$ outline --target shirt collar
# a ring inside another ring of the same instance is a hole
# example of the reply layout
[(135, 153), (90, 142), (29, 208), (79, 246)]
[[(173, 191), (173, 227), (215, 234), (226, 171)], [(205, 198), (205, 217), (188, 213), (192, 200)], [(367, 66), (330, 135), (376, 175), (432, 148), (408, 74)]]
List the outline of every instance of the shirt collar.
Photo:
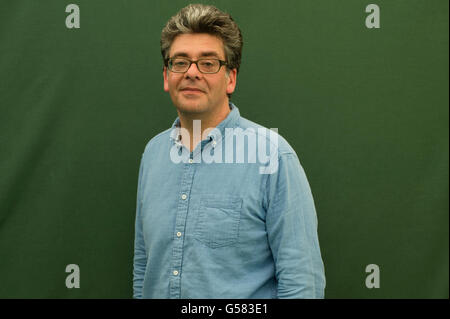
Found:
[[(219, 139), (225, 135), (225, 128), (234, 128), (238, 122), (240, 117), (240, 113), (237, 107), (231, 102), (229, 102), (230, 112), (225, 119), (220, 122), (216, 127), (217, 128), (212, 130), (207, 136), (209, 140), (213, 140), (217, 142), (219, 141)], [(181, 146), (181, 135), (179, 134), (180, 120), (178, 116), (172, 124), (172, 129), (170, 135), (170, 139), (174, 141), (176, 144)]]

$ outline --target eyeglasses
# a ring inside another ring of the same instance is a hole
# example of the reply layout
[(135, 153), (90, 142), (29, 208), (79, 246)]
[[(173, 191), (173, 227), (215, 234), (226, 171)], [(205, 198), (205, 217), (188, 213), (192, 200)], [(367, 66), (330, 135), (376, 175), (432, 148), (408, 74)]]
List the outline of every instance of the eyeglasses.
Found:
[(192, 61), (188, 59), (184, 58), (180, 58), (176, 57), (177, 58), (172, 58), (168, 60), (168, 69), (175, 73), (184, 73), (188, 71), (192, 63), (196, 64), (197, 67), (200, 72), (206, 74), (211, 74), (218, 73), (222, 65), (227, 65), (226, 62), (218, 59), (212, 58), (203, 58), (196, 61)]

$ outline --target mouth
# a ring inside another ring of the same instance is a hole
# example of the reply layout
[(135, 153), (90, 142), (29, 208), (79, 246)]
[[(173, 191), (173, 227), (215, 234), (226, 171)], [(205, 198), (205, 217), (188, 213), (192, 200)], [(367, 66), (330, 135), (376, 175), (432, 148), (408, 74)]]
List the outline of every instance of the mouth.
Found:
[(197, 88), (196, 88), (187, 87), (182, 89), (179, 91), (185, 92), (183, 93), (194, 94), (204, 93), (203, 91)]

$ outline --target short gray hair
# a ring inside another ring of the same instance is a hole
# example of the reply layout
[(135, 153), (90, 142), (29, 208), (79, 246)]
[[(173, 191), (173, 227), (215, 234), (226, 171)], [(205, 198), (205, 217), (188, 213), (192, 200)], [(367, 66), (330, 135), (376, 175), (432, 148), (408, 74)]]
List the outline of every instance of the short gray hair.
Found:
[(224, 47), (224, 51), (228, 69), (237, 69), (238, 73), (241, 61), (243, 41), (241, 31), (235, 22), (229, 14), (224, 12), (213, 6), (200, 4), (190, 4), (182, 9), (175, 15), (171, 17), (163, 29), (161, 36), (161, 51), (165, 66), (167, 66), (170, 48), (176, 36), (181, 34), (198, 33), (206, 33), (217, 36), (222, 40)]

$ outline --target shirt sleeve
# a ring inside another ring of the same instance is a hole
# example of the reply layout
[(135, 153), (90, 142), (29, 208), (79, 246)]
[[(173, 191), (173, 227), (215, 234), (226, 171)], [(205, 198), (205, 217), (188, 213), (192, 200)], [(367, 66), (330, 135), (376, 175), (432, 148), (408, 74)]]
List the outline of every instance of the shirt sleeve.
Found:
[(142, 298), (143, 283), (147, 260), (143, 235), (142, 220), (141, 215), (142, 191), (141, 182), (143, 171), (143, 158), (142, 156), (139, 172), (138, 182), (137, 199), (136, 209), (135, 224), (135, 238), (134, 245), (133, 276), (133, 298), (138, 299)]
[(278, 170), (272, 174), (268, 175), (267, 184), (267, 206), (266, 223), (268, 238), (275, 264), (276, 277), (278, 284), (278, 298), (304, 298), (308, 299), (319, 298), (324, 298), (325, 280), (324, 267), (320, 251), (317, 229), (317, 216), (311, 191), (304, 171), (295, 153), (287, 153), (278, 155)]

